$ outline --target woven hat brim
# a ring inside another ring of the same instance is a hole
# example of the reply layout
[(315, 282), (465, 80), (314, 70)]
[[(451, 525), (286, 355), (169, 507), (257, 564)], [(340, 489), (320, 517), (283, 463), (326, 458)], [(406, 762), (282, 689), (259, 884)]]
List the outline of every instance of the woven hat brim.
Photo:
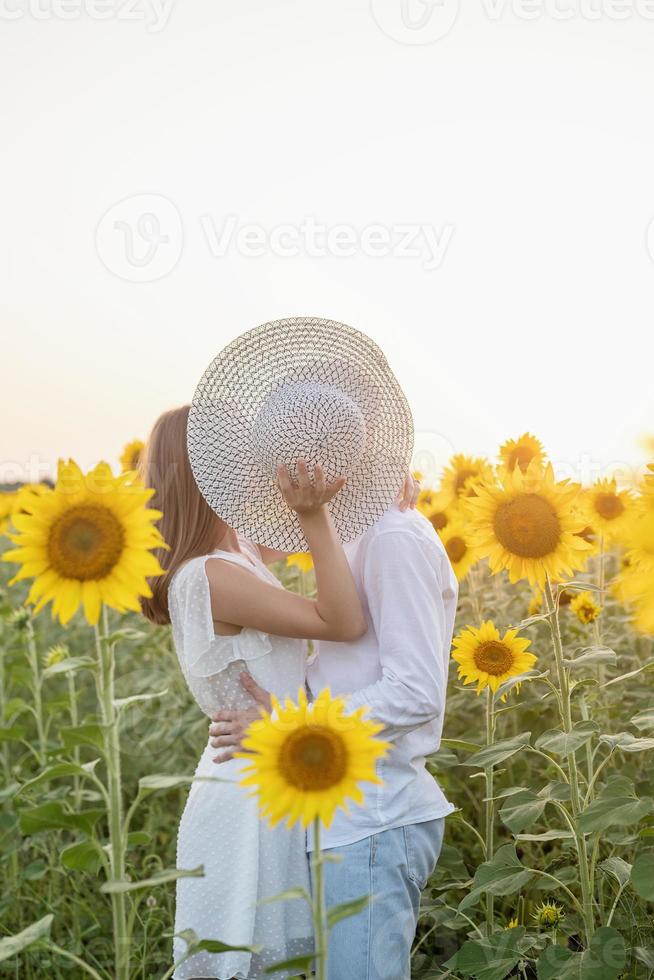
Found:
[(366, 335), (344, 324), (315, 317), (294, 317), (266, 323), (243, 334), (221, 351), (208, 367), (196, 388), (189, 415), (187, 438), (190, 463), (200, 491), (214, 512), (239, 533), (269, 548), (287, 552), (307, 551), (307, 544), (295, 513), (287, 507), (269, 471), (258, 461), (252, 428), (262, 406), (277, 389), (301, 381), (333, 385), (352, 399), (360, 408), (366, 425), (365, 449), (347, 475), (348, 483), (330, 504), (331, 516), (342, 541), (349, 542), (362, 534), (389, 509), (402, 485), (410, 463), (413, 447), (413, 426), (410, 407), (380, 348)]

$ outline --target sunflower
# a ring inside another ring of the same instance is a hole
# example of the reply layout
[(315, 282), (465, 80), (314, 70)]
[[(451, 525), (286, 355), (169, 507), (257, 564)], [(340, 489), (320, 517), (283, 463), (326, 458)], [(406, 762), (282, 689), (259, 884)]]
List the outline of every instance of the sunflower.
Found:
[(479, 551), (472, 544), (466, 525), (460, 516), (450, 520), (447, 524), (439, 533), (451, 564), (458, 580), (463, 580), (473, 566), (479, 559)]
[(494, 472), (492, 467), (486, 459), (479, 457), (472, 457), (461, 454), (455, 454), (450, 460), (442, 476), (441, 488), (448, 501), (455, 501), (459, 498), (466, 497), (474, 497), (476, 493), (476, 486), (479, 482), (494, 483)]
[(487, 686), (494, 692), (506, 681), (532, 669), (537, 660), (536, 656), (528, 651), (531, 640), (518, 636), (518, 629), (507, 630), (502, 638), (493, 621), (487, 620), (479, 628), (467, 627), (454, 638), (452, 658), (458, 665), (458, 677), (466, 684), (477, 683), (477, 694), (481, 693)]
[(9, 528), (10, 520), (11, 516), (14, 512), (17, 495), (16, 491), (4, 491), (0, 493), (0, 536), (5, 535)]
[(310, 572), (314, 567), (313, 559), (310, 553), (296, 553), (287, 556), (286, 563), (289, 567), (294, 566), (298, 568), (305, 574)]
[(654, 574), (650, 573), (646, 591), (641, 598), (636, 604), (634, 612), (633, 621), (634, 628), (639, 632), (650, 636), (654, 635)]
[(49, 488), (44, 483), (25, 483), (13, 490), (0, 493), (0, 534), (5, 534), (10, 528), (14, 514), (30, 511), (30, 503), (34, 496), (43, 492)]
[(145, 446), (145, 442), (135, 439), (125, 445), (119, 460), (121, 466), (122, 472), (132, 471), (138, 469)]
[(541, 928), (548, 929), (555, 929), (560, 925), (565, 915), (565, 912), (562, 906), (555, 902), (547, 900), (543, 902), (533, 910), (532, 916)]
[(556, 482), (551, 464), (542, 467), (535, 459), (524, 474), (518, 466), (512, 473), (502, 471), (498, 485), (477, 485), (477, 496), (466, 501), (474, 544), (480, 548), (482, 557), (489, 557), (491, 571), (495, 573), (507, 568), (512, 584), (526, 577), (532, 585), (542, 585), (546, 577), (559, 578), (583, 567), (591, 546), (574, 532), (580, 531), (583, 522), (571, 507), (580, 488), (566, 481)]
[(654, 481), (651, 485), (647, 484), (635, 504), (629, 518), (624, 527), (620, 542), (626, 547), (626, 558), (630, 567), (644, 571), (654, 571)]
[(420, 490), (416, 504), (417, 509), (426, 516), (432, 507), (438, 495), (438, 491), (428, 488)]
[(591, 593), (585, 591), (580, 593), (571, 600), (570, 605), (570, 609), (576, 614), (578, 618), (583, 624), (587, 625), (595, 621), (601, 612), (601, 607), (595, 601)]
[(518, 466), (525, 473), (529, 464), (535, 459), (540, 462), (545, 461), (545, 452), (542, 443), (534, 436), (527, 431), (516, 440), (507, 440), (499, 449), (500, 464), (504, 466), (511, 472)]
[(417, 504), (417, 508), (430, 522), (437, 532), (441, 532), (447, 525), (457, 511), (457, 504), (444, 492), (431, 489), (421, 491)]
[(632, 494), (627, 490), (617, 491), (616, 479), (601, 479), (596, 482), (583, 493), (583, 501), (585, 505), (588, 525), (606, 538), (613, 540), (621, 533), (629, 519), (634, 500)]
[(257, 787), (262, 816), (268, 817), (273, 826), (285, 818), (289, 827), (300, 821), (305, 827), (318, 817), (328, 828), (338, 807), (348, 810), (347, 797), (361, 805), (364, 799), (359, 782), (381, 783), (376, 771), (376, 762), (390, 749), (390, 744), (375, 738), (383, 726), (363, 717), (367, 709), (361, 708), (351, 714), (346, 714), (346, 702), (341, 698), (332, 698), (328, 689), (323, 690), (312, 704), (308, 704), (304, 690), (300, 688), (297, 705), (287, 699), (283, 707), (273, 698), (274, 717), (269, 714), (251, 724), (243, 741), (244, 751), (235, 755), (251, 761), (241, 781), (242, 785)]
[(617, 578), (613, 586), (613, 592), (620, 600), (629, 603), (633, 606), (633, 624), (638, 632), (654, 636), (654, 569), (644, 570), (637, 567), (627, 566)]
[(128, 473), (114, 478), (108, 463), (101, 463), (85, 476), (74, 462), (60, 462), (56, 487), (31, 495), (26, 513), (14, 514), (13, 522), (18, 532), (9, 536), (16, 547), (3, 555), (4, 560), (21, 564), (21, 568), (10, 584), (23, 579), (34, 579), (27, 601), (35, 604), (37, 613), (52, 600), (52, 613), (65, 625), (82, 604), (88, 623), (98, 623), (102, 602), (123, 613), (128, 609), (139, 611), (139, 596), (152, 596), (145, 578), (162, 574), (162, 569), (150, 549), (165, 546), (163, 539), (152, 523), (161, 517), (161, 513), (146, 506), (154, 491), (130, 482)]
[(540, 589), (536, 588), (532, 590), (532, 592), (528, 608), (528, 616), (537, 616), (543, 607), (543, 595)]

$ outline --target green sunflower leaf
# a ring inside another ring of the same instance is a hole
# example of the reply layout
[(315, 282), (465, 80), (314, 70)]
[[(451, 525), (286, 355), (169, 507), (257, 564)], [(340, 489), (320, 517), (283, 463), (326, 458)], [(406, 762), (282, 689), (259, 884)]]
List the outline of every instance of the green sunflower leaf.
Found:
[(473, 880), (473, 886), (469, 894), (459, 903), (458, 909), (459, 913), (476, 904), (485, 893), (502, 896), (514, 893), (524, 887), (531, 879), (533, 873), (522, 865), (513, 846), (509, 844), (500, 848), (489, 862), (485, 862), (478, 867)]
[(521, 750), (529, 743), (531, 732), (525, 732), (513, 737), (498, 741), (478, 751), (461, 764), (467, 767), (486, 768), (495, 765), (509, 758)]
[(548, 945), (539, 957), (537, 965), (538, 980), (617, 980), (626, 962), (626, 951), (624, 939), (613, 927), (600, 927), (593, 936), (589, 948), (580, 953), (572, 952), (563, 946)]
[(644, 817), (654, 812), (654, 800), (648, 797), (640, 799), (635, 793), (633, 783), (628, 778), (621, 776), (612, 776), (596, 800), (587, 807), (579, 817), (579, 827), (584, 834), (605, 830), (612, 826), (629, 826), (638, 822)]
[(514, 834), (519, 833), (535, 822), (542, 814), (549, 800), (538, 795), (531, 790), (526, 790), (510, 796), (500, 810), (500, 817), (502, 821)]
[(631, 718), (630, 722), (640, 731), (654, 729), (654, 707), (651, 708), (643, 709)]
[(49, 935), (54, 916), (49, 914), (30, 925), (20, 932), (14, 935), (5, 937), (0, 940), (0, 962), (4, 961), (13, 957), (35, 943)]
[(519, 926), (514, 928), (503, 930), (481, 940), (467, 940), (453, 958), (445, 964), (446, 968), (453, 971), (465, 978), (475, 978), (475, 980), (503, 980), (513, 970), (523, 955), (522, 941), (526, 932), (525, 927)]
[(536, 739), (535, 747), (541, 750), (563, 756), (572, 754), (587, 743), (600, 729), (595, 721), (583, 721), (574, 725), (572, 730), (569, 734), (557, 729), (549, 730), (543, 733)]
[(654, 852), (650, 851), (639, 854), (635, 860), (631, 872), (631, 882), (634, 889), (639, 896), (647, 901), (654, 901)]

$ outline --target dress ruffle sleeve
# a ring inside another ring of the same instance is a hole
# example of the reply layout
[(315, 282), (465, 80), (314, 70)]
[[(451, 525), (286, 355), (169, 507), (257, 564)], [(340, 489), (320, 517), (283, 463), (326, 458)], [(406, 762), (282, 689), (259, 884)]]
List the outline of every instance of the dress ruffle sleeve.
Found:
[(191, 560), (179, 570), (174, 577), (169, 590), (169, 608), (174, 639), (182, 670), (192, 677), (208, 677), (218, 674), (236, 661), (243, 661), (247, 664), (271, 652), (272, 646), (268, 635), (257, 630), (245, 628), (237, 635), (217, 635), (214, 631), (209, 585), (205, 567), (208, 557), (204, 556)]

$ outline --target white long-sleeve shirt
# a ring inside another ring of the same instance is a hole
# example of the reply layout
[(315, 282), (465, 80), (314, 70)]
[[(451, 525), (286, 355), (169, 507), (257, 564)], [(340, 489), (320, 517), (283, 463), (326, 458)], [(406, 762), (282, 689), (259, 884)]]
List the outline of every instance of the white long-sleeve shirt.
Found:
[(347, 695), (349, 707), (370, 706), (369, 716), (386, 726), (380, 737), (394, 742), (387, 756), (377, 763), (377, 772), (384, 785), (364, 784), (364, 806), (351, 805), (349, 814), (338, 811), (330, 828), (322, 830), (322, 847), (343, 846), (384, 830), (442, 817), (453, 810), (433, 776), (425, 769), (425, 756), (438, 750), (443, 726), (449, 658), (459, 587), (442, 543), (428, 520), (414, 510), (403, 513), (394, 506), (367, 533), (344, 547), (369, 625), (367, 635), (352, 643), (321, 642), (308, 670), (307, 681), (312, 697), (328, 686), (334, 695)]

